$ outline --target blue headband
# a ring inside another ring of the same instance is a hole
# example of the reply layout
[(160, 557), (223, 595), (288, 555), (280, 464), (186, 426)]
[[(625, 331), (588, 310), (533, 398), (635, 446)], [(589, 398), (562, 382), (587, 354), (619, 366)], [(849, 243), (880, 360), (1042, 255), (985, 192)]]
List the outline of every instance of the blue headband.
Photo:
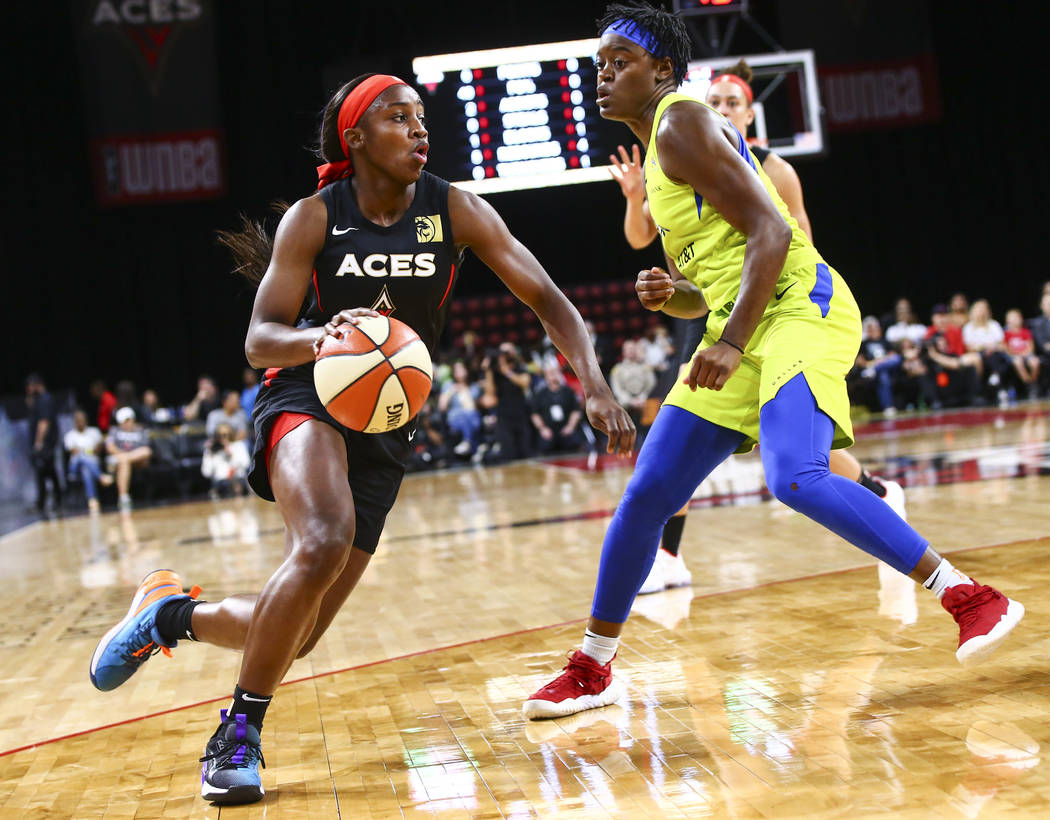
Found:
[(668, 56), (665, 50), (660, 44), (656, 37), (648, 30), (632, 20), (621, 18), (607, 27), (603, 32), (611, 32), (619, 35), (639, 45), (656, 57), (660, 58)]

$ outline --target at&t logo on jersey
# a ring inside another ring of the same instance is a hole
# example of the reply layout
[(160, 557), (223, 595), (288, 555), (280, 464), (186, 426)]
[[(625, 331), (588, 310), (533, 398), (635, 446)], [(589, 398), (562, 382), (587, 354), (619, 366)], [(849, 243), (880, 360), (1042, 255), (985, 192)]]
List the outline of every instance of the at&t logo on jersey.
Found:
[(429, 277), (434, 275), (436, 270), (434, 253), (425, 253), (369, 254), (359, 262), (355, 253), (347, 253), (335, 274), (336, 278), (350, 274), (357, 277), (371, 277), (375, 278), (392, 277)]

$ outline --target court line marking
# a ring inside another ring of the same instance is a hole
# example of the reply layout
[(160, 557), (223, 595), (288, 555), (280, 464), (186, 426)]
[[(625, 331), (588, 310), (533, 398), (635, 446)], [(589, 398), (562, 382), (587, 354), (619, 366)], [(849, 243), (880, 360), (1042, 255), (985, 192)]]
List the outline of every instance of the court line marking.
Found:
[[(468, 646), (587, 622), (589, 617), (585, 617), (483, 637), (362, 663), (282, 682), (279, 688), (385, 664)], [(0, 758), (70, 739), (218, 702), (230, 700), (231, 694), (224, 695), (174, 707), (164, 710), (35, 742), (11, 749), (0, 751)], [(775, 586), (873, 569), (877, 564), (867, 563), (862, 565), (767, 582), (731, 589), (712, 592), (694, 596), (693, 600), (698, 600), (758, 590)], [(1022, 543), (1049, 540), (1050, 535), (992, 544), (981, 545), (940, 552), (944, 557), (981, 550), (1010, 547)]]

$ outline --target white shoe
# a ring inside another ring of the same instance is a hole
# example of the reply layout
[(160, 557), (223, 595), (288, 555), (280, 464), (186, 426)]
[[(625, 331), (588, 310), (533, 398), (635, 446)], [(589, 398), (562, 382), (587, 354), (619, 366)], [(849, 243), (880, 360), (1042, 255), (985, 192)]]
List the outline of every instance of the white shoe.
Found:
[(663, 559), (664, 589), (690, 586), (692, 582), (692, 574), (685, 565), (681, 555), (673, 556), (663, 550), (659, 550), (657, 560)]
[(905, 495), (903, 489), (900, 484), (894, 481), (878, 477), (872, 477), (887, 490), (884, 500), (901, 519), (907, 521), (907, 516), (905, 504)]

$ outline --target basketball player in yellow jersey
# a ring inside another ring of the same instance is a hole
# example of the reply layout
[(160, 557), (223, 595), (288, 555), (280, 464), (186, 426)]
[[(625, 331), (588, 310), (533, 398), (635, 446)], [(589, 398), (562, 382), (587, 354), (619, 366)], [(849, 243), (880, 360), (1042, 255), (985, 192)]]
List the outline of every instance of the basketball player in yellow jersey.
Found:
[[(624, 234), (632, 248), (640, 249), (648, 245), (659, 235), (645, 195), (645, 185), (639, 150), (636, 143), (630, 155), (623, 146), (618, 146), (619, 158), (611, 156), (610, 172), (620, 185), (625, 199)], [(750, 84), (753, 74), (749, 64), (742, 60), (713, 77), (706, 95), (706, 103), (726, 117), (745, 137), (755, 117), (753, 105), (754, 95)], [(668, 520), (661, 536), (661, 545), (651, 570), (639, 590), (639, 595), (661, 591), (666, 588), (691, 584), (691, 575), (679, 552), (681, 538), (689, 503)], [(790, 164), (769, 149), (757, 146), (748, 146), (759, 165), (769, 178), (795, 220), (812, 243), (813, 235), (798, 174)], [(900, 484), (883, 478), (871, 476), (847, 449), (832, 449), (829, 458), (829, 466), (832, 472), (857, 482), (885, 500), (897, 514), (906, 519), (905, 496)], [(706, 316), (685, 321), (682, 350), (683, 366), (691, 361), (694, 350), (704, 331)], [(888, 576), (883, 580), (892, 583)]]
[(860, 344), (860, 313), (848, 287), (807, 238), (748, 149), (741, 132), (710, 107), (677, 91), (688, 65), (690, 39), (681, 18), (643, 3), (610, 6), (601, 21), (597, 57), (597, 103), (604, 117), (626, 123), (647, 149), (644, 165), (647, 199), (666, 254), (678, 272), (674, 277), (658, 267), (639, 277), (638, 293), (646, 305), (686, 319), (710, 311), (707, 330), (685, 380), (671, 389), (639, 453), (636, 468), (605, 536), (591, 616), (581, 649), (573, 654), (563, 674), (528, 698), (522, 711), (527, 718), (555, 717), (609, 704), (624, 692), (611, 670), (622, 628), (638, 589), (652, 565), (661, 528), (719, 462), (760, 442), (767, 486), (778, 499), (930, 589), (959, 624), (958, 660), (972, 664), (987, 656), (1022, 619), (1024, 607), (957, 570), (872, 492), (828, 470), (829, 449), (853, 443), (845, 378)]

